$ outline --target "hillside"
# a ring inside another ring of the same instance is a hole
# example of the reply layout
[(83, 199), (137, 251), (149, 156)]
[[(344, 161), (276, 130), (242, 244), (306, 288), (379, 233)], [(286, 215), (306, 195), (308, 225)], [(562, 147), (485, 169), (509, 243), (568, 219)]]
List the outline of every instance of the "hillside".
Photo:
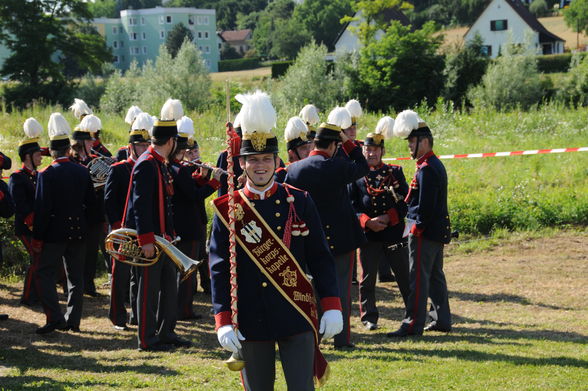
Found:
[[(539, 18), (539, 20), (549, 31), (565, 40), (565, 46), (566, 50), (576, 49), (577, 34), (565, 24), (563, 16)], [(463, 38), (469, 27), (468, 25), (464, 27), (455, 28), (442, 31), (445, 36), (444, 46), (450, 46), (453, 44), (463, 42)], [(584, 34), (580, 34), (579, 39), (580, 46), (588, 45), (588, 37)]]

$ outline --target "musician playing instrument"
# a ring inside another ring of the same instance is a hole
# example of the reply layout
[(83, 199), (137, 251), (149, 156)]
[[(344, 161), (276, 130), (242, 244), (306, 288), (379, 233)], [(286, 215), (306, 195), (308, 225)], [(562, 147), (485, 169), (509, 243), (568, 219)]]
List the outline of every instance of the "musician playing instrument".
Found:
[[(112, 230), (120, 228), (122, 224), (122, 219), (132, 170), (137, 159), (146, 151), (150, 144), (150, 138), (147, 130), (153, 127), (152, 117), (146, 113), (141, 113), (133, 123), (132, 129), (129, 135), (128, 149), (131, 155), (125, 160), (111, 165), (105, 188), (105, 209), (108, 222)], [(137, 277), (129, 264), (112, 261), (111, 274), (111, 287), (109, 317), (115, 329), (120, 330), (126, 330), (127, 315), (125, 304), (126, 298), (129, 297), (131, 312), (129, 324), (137, 324), (137, 310), (136, 305), (137, 289)]]
[[(333, 258), (328, 249), (317, 211), (309, 194), (274, 181), (273, 176), (278, 164), (278, 140), (270, 131), (275, 125), (275, 112), (266, 94), (258, 91), (254, 94), (236, 97), (243, 103), (242, 116), (243, 138), (238, 161), (248, 177), (244, 189), (214, 200), (215, 213), (210, 243), (210, 262), (213, 306), (219, 343), (226, 349), (236, 354), (240, 352), (246, 364), (241, 377), (246, 390), (273, 390), (275, 378), (275, 346), (277, 342), (288, 389), (295, 390), (314, 390), (313, 378), (319, 383), (324, 382), (327, 365), (318, 348), (318, 332), (322, 333), (324, 338), (330, 338), (342, 329), (342, 318)], [(229, 197), (234, 197), (235, 203), (236, 266), (236, 291), (231, 292), (229, 237)], [(318, 293), (324, 313), (319, 323), (313, 284)], [(232, 312), (236, 309), (237, 324), (232, 324)], [(236, 307), (231, 305), (232, 297), (236, 297)], [(312, 275), (313, 285), (309, 280), (307, 273)]]
[[(35, 195), (32, 250), (41, 254), (37, 271), (39, 295), (47, 320), (46, 324), (37, 330), (37, 334), (46, 334), (58, 329), (68, 329), (79, 333), (82, 314), (83, 292), (83, 273), (86, 235), (91, 213), (97, 209), (95, 195), (91, 179), (87, 170), (69, 159), (70, 146), (69, 133), (71, 128), (61, 113), (54, 113), (50, 116), (48, 127), (51, 155), (54, 160), (51, 165), (39, 173)], [(59, 304), (55, 284), (55, 276), (58, 265), (64, 262), (68, 283), (67, 313), (63, 316)]]
[[(145, 257), (152, 258), (155, 254), (155, 234), (170, 240), (175, 236), (173, 221), (172, 198), (175, 193), (169, 163), (177, 146), (177, 122), (183, 115), (181, 101), (169, 99), (162, 108), (160, 118), (154, 125), (150, 132), (152, 145), (139, 158), (133, 168), (123, 221), (125, 227), (135, 229), (138, 234), (138, 243)], [(161, 259), (152, 265), (139, 268), (138, 317), (138, 340), (139, 350), (154, 351), (168, 350), (176, 346), (191, 346), (190, 342), (179, 337), (174, 331), (177, 315), (177, 273), (174, 264), (163, 254)]]
[(359, 283), (360, 317), (367, 330), (375, 330), (378, 326), (379, 313), (376, 304), (376, 277), (379, 265), (384, 264), (387, 270), (392, 269), (405, 305), (410, 292), (408, 278), (408, 254), (406, 246), (406, 240), (403, 236), (405, 226), (404, 221), (407, 209), (404, 199), (409, 189), (401, 166), (383, 163), (382, 158), (385, 152), (384, 139), (392, 137), (394, 120), (387, 115), (379, 121), (374, 132), (368, 134), (364, 142), (363, 153), (368, 163), (370, 170), (366, 176), (357, 180), (349, 186), (350, 197), (361, 226), (366, 233), (367, 242), (359, 248), (359, 260), (362, 270)]

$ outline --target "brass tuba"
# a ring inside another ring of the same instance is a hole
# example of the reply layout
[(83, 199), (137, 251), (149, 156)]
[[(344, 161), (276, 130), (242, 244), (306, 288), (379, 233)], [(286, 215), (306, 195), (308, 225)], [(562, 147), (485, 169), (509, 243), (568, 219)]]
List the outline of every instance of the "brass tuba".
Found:
[(181, 274), (182, 281), (189, 277), (195, 271), (202, 261), (195, 261), (184, 254), (172, 244), (180, 238), (171, 242), (160, 236), (155, 235), (155, 256), (152, 258), (148, 258), (143, 255), (137, 239), (137, 231), (129, 228), (122, 228), (111, 231), (107, 236), (105, 240), (105, 247), (107, 252), (118, 261), (134, 266), (146, 267), (155, 264), (164, 252), (177, 267)]

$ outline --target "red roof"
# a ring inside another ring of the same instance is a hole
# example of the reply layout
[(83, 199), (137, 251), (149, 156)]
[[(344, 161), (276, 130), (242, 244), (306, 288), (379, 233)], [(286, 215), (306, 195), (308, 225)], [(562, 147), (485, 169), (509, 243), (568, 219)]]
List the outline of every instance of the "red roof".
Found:
[(241, 30), (231, 30), (221, 31), (220, 35), (224, 41), (228, 42), (237, 41), (245, 41), (249, 39), (250, 39), (252, 31), (251, 29), (245, 29)]

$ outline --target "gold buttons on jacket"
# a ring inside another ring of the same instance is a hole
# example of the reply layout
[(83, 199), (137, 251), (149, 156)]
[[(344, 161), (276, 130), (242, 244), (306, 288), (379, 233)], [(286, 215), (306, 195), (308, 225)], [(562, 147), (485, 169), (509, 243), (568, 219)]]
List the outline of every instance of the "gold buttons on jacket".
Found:
[(267, 287), (268, 283), (267, 285), (267, 282), (262, 282), (262, 287), (265, 287), (263, 288)]
[(332, 244), (330, 247), (331, 250), (335, 248), (334, 247)]
[(276, 204), (280, 204), (280, 200), (278, 199), (276, 199), (275, 202)]
[(327, 236), (326, 239), (329, 240), (330, 240), (330, 236)]
[(330, 225), (326, 225), (326, 229), (330, 229)]
[(275, 215), (276, 217), (280, 217), (282, 215), (278, 212), (276, 212)]
[(281, 226), (277, 226), (276, 228), (278, 231), (283, 229), (282, 228)]

